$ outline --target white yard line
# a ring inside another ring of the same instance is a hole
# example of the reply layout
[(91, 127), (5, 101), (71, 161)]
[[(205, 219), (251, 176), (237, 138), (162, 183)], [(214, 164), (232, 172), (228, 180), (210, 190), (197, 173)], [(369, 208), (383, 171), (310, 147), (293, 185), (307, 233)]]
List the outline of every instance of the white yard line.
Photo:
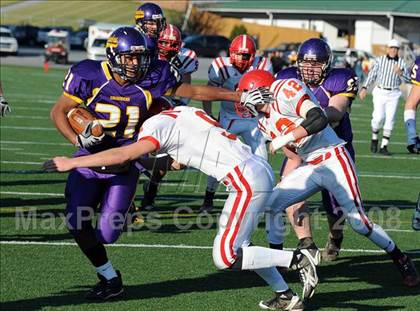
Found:
[(37, 116), (21, 115), (12, 115), (7, 117), (13, 119), (13, 118), (20, 119), (31, 119), (42, 120), (46, 119), (44, 120), (48, 120), (51, 119), (47, 116)]
[[(404, 145), (405, 147), (406, 143), (407, 142), (396, 142), (391, 140), (389, 143), (389, 145)], [(372, 142), (369, 140), (353, 140), (354, 143), (366, 143), (370, 144)]]
[(62, 146), (73, 146), (69, 143), (52, 142), (48, 142), (30, 141), (10, 141), (2, 140), (1, 139), (0, 144), (12, 144), (31, 145), (45, 145)]
[(1, 161), (1, 164), (16, 164), (33, 165), (41, 165), (44, 163), (42, 162), (35, 162), (19, 161)]
[(357, 162), (357, 158), (368, 158), (383, 159), (388, 160), (386, 159), (397, 160), (409, 160), (420, 161), (420, 157), (416, 156), (418, 155), (408, 156), (391, 156), (373, 155), (362, 155), (356, 154), (356, 160)]
[(50, 127), (34, 127), (16, 126), (1, 126), (0, 128), (2, 129), (6, 129), (23, 130), (32, 130), (49, 131), (56, 131), (56, 128)]
[[(172, 249), (205, 249), (210, 250), (214, 247), (210, 246), (187, 245), (183, 244), (174, 245), (160, 244), (110, 244), (106, 247), (129, 248), (149, 248)], [(4, 241), (0, 240), (0, 244), (5, 245), (21, 245), (25, 246), (30, 245), (35, 245), (58, 246), (77, 246), (77, 244), (73, 242), (52, 242), (44, 241), (46, 242), (32, 241)], [(362, 249), (341, 249), (342, 252), (355, 253), (386, 253), (382, 250)], [(413, 251), (412, 254), (419, 254), (420, 251)], [(287, 248), (284, 250), (293, 250), (295, 249)]]

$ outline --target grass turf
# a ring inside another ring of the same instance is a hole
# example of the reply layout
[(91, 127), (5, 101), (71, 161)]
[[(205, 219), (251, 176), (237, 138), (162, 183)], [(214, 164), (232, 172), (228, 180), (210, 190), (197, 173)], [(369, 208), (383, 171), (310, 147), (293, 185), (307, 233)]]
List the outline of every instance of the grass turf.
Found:
[[(96, 281), (95, 273), (77, 247), (70, 245), (0, 244), (0, 300), (2, 309), (9, 310), (258, 310), (257, 301), (271, 297), (270, 289), (253, 273), (220, 272), (213, 267), (210, 247), (216, 231), (215, 220), (223, 205), (224, 191), (220, 187), (217, 197), (217, 209), (207, 217), (198, 216), (195, 212), (200, 206), (206, 182), (205, 176), (194, 171), (168, 173), (161, 187), (157, 210), (146, 217), (144, 225), (122, 235), (118, 242), (119, 247), (109, 247), (109, 256), (116, 267), (121, 270), (126, 288), (125, 298), (100, 304), (89, 303), (83, 299), (84, 292)], [(49, 119), (49, 110), (60, 94), (65, 71), (52, 69), (47, 75), (39, 68), (1, 66), (1, 78), (6, 97), (13, 107), (13, 113), (1, 120), (1, 168), (0, 237), (3, 243), (8, 241), (57, 242), (72, 242), (61, 217), (64, 205), (63, 193), (66, 174), (45, 174), (41, 172), (41, 162), (55, 155), (69, 155), (74, 149), (57, 133)], [(386, 229), (403, 250), (411, 251), (417, 265), (420, 269), (419, 251), (420, 247), (419, 234), (410, 229), (411, 217), (419, 189), (420, 171), (420, 158), (406, 153), (401, 104), (389, 150), (394, 154), (390, 157), (369, 154), (371, 98), (365, 103), (355, 102), (351, 114), (355, 131), (357, 162), (362, 194), (369, 215)], [(315, 295), (307, 305), (307, 310), (417, 310), (419, 289), (405, 289), (400, 283), (400, 277), (386, 255), (376, 252), (375, 246), (364, 238), (347, 229), (343, 246), (345, 250), (337, 262), (319, 266), (320, 283)], [(309, 201), (313, 213), (314, 235), (318, 245), (323, 247), (327, 234), (327, 225), (318, 194)], [(302, 291), (295, 273), (286, 273), (285, 278), (295, 291)], [(256, 245), (266, 245), (263, 224), (252, 237)], [(289, 229), (286, 238), (286, 246), (295, 247), (297, 240)], [(270, 162), (277, 172), (281, 163), (281, 156), (270, 157)], [(170, 248), (174, 245), (200, 246), (204, 248)], [(142, 193), (141, 184), (137, 192), (137, 203)], [(139, 184), (146, 180), (143, 176)]]

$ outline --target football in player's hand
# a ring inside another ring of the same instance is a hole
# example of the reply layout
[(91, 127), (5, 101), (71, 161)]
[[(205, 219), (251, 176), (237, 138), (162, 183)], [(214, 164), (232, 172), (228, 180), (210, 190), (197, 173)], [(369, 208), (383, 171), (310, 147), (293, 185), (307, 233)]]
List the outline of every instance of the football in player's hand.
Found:
[(85, 135), (89, 133), (90, 134), (97, 137), (101, 136), (103, 133), (103, 129), (101, 125), (90, 112), (86, 109), (82, 107), (75, 107), (68, 112), (67, 117), (72, 128), (76, 134), (80, 134)]

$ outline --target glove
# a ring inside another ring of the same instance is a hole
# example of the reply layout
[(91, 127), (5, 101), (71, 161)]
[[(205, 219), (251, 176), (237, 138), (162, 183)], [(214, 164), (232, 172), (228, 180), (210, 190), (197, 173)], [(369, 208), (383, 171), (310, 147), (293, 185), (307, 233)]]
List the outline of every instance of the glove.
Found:
[(105, 136), (104, 132), (102, 135), (98, 136), (94, 136), (91, 131), (93, 126), (97, 121), (93, 121), (85, 128), (84, 132), (78, 135), (77, 134), (77, 138), (76, 147), (81, 148), (88, 148), (95, 145), (99, 144)]
[(269, 90), (268, 88), (257, 88), (257, 89), (250, 91), (244, 92), (242, 93), (240, 102), (244, 107), (248, 109), (251, 114), (256, 117), (258, 114), (257, 105), (259, 105), (270, 104), (274, 99), (272, 95), (273, 95)]
[(0, 117), (2, 117), (6, 116), (6, 114), (11, 112), (11, 108), (7, 102), (2, 95), (1, 97), (0, 95)]

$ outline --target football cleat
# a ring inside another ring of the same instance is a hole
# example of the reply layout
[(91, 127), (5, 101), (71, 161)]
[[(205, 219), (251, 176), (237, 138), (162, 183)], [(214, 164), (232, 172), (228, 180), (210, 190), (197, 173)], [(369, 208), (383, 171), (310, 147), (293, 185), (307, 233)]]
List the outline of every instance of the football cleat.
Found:
[(321, 261), (321, 253), (313, 241), (313, 239), (311, 238), (304, 238), (303, 241), (298, 244), (297, 249), (301, 249), (299, 250), (306, 249), (308, 252), (308, 256), (311, 256), (313, 261), (316, 264), (314, 265), (319, 265)]
[(297, 311), (300, 310), (304, 310), (304, 306), (303, 303), (297, 294), (296, 294), (289, 289), (287, 291), (279, 293), (275, 292), (275, 297), (269, 300), (263, 301), (259, 303), (260, 308), (266, 310), (293, 310)]
[(415, 138), (415, 143), (412, 144), (407, 146), (407, 150), (411, 153), (416, 154), (420, 154), (420, 138), (418, 137)]
[(213, 192), (206, 190), (206, 192), (203, 203), (200, 208), (199, 211), (199, 213), (207, 213), (211, 211), (213, 209), (214, 205), (213, 201), (214, 199), (215, 192)]
[(338, 258), (341, 247), (341, 242), (338, 241), (338, 239), (333, 239), (329, 237), (326, 245), (324, 249), (321, 254), (322, 261), (328, 262), (333, 261), (334, 261)]
[(417, 271), (412, 261), (407, 255), (403, 254), (399, 259), (394, 260), (394, 264), (396, 265), (400, 272), (403, 278), (403, 284), (408, 287), (414, 287), (418, 285), (420, 281), (419, 278)]
[(416, 209), (415, 210), (412, 221), (412, 228), (417, 231), (420, 230), (420, 193), (419, 196)]
[(318, 283), (318, 278), (316, 268), (316, 264), (314, 258), (307, 249), (295, 249), (294, 254), (290, 268), (293, 270), (298, 270), (299, 274), (300, 280), (303, 286), (303, 291), (302, 296), (304, 300), (312, 297), (315, 291), (315, 289)]
[(383, 146), (385, 147), (380, 148), (379, 154), (380, 152), (380, 154), (388, 156), (391, 155), (387, 148), (387, 146)]
[(378, 150), (378, 140), (371, 140), (371, 144), (370, 149), (372, 153), (376, 153)]
[(117, 277), (111, 278), (113, 279), (108, 280), (104, 277), (98, 273), (97, 275), (100, 281), (86, 294), (86, 299), (93, 300), (106, 300), (111, 298), (115, 298), (123, 294), (123, 287), (121, 275), (117, 269)]

